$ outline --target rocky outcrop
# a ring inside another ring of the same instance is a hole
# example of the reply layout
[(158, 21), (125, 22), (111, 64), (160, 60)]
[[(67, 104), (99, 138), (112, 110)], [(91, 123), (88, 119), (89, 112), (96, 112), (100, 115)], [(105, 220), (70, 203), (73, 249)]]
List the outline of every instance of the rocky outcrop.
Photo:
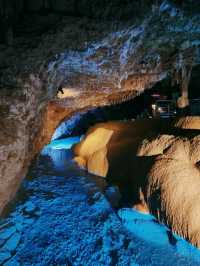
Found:
[[(158, 124), (162, 121), (153, 122), (153, 120), (128, 123), (122, 123), (116, 122), (104, 124), (97, 124), (94, 128), (90, 129), (84, 139), (74, 147), (74, 154), (85, 161), (85, 167), (90, 172), (107, 178), (110, 182), (118, 185), (122, 192), (126, 188), (125, 193), (131, 193), (131, 199), (134, 207), (144, 212), (149, 211), (157, 217), (161, 222), (167, 224), (175, 232), (189, 241), (196, 246), (200, 248), (199, 213), (199, 189), (200, 175), (199, 166), (200, 154), (199, 156), (200, 147), (199, 128), (197, 133), (196, 127), (199, 117), (185, 117), (176, 121), (175, 125), (179, 127), (179, 135), (172, 127), (170, 131), (172, 135), (166, 134), (156, 135), (161, 132), (166, 132), (166, 127), (158, 128)], [(181, 130), (186, 131), (184, 129), (195, 130), (196, 137), (191, 138), (191, 131), (188, 136), (182, 135)], [(97, 146), (95, 144), (98, 139)], [(143, 134), (138, 133), (143, 132)]]
[[(194, 156), (190, 141), (182, 139), (184, 140), (178, 140), (162, 155), (157, 158), (148, 175), (149, 179), (148, 181), (147, 198), (148, 205), (151, 211), (158, 216), (161, 221), (169, 225), (172, 229), (172, 230), (186, 239), (196, 246), (200, 247), (199, 216), (199, 190), (198, 192), (200, 175), (199, 169), (195, 166), (199, 160), (199, 156)], [(199, 143), (198, 138), (191, 141), (194, 142)]]
[(181, 129), (196, 130), (200, 130), (200, 117), (196, 116), (198, 117), (188, 116), (190, 117), (185, 117), (177, 119), (174, 122), (174, 127)]
[[(148, 148), (147, 150), (147, 140), (143, 140), (148, 136), (151, 138), (150, 144), (159, 131), (160, 133), (164, 131), (168, 128), (168, 123), (166, 121), (142, 119), (143, 120), (137, 120), (133, 122), (115, 122), (101, 123), (96, 125), (90, 129), (80, 143), (75, 145), (73, 149), (74, 155), (80, 159), (75, 161), (78, 163), (85, 162), (81, 167), (85, 166), (88, 171), (99, 176), (106, 177), (108, 181), (118, 185), (123, 194), (130, 194), (126, 195), (134, 205), (140, 203), (140, 195), (142, 198), (142, 193), (140, 193), (140, 187), (143, 192), (146, 176), (146, 169), (150, 161), (144, 161), (139, 159), (139, 155), (147, 151), (151, 157), (160, 153), (161, 148), (167, 146), (171, 142), (172, 136), (167, 136), (160, 138), (160, 141), (155, 141), (154, 148), (154, 153)], [(163, 144), (159, 149), (159, 142)], [(141, 149), (141, 143), (145, 143), (143, 147)], [(141, 171), (145, 171), (142, 174)]]
[(31, 77), (30, 82), (23, 91), (23, 95), (16, 93), (10, 97), (9, 92), (2, 91), (1, 103), (0, 107), (1, 111), (0, 125), (1, 123), (0, 142), (0, 158), (1, 162), (0, 167), (0, 212), (5, 204), (10, 200), (17, 189), (21, 181), (24, 177), (31, 159), (33, 158), (33, 153), (34, 149), (33, 142), (38, 130), (42, 123), (43, 115), (45, 108), (45, 104), (39, 100), (42, 95), (41, 86), (41, 82), (33, 77)]

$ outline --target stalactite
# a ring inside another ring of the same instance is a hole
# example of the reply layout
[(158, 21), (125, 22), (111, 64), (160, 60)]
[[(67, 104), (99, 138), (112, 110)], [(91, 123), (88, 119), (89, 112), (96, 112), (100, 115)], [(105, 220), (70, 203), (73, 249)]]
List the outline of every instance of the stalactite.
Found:
[(188, 91), (189, 84), (193, 65), (195, 50), (193, 49), (191, 50), (186, 51), (184, 55), (182, 54), (180, 54), (179, 59), (180, 75), (180, 79), (179, 83), (180, 85), (181, 95), (178, 100), (177, 102), (177, 106), (182, 109), (187, 107), (189, 106)]

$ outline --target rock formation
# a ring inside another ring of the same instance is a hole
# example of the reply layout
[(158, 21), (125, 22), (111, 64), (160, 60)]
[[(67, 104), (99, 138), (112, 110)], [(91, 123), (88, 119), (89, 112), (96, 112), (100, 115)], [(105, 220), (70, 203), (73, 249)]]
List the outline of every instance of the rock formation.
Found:
[[(149, 211), (157, 217), (159, 221), (166, 224), (175, 232), (189, 241), (196, 246), (200, 248), (199, 209), (199, 190), (200, 174), (199, 165), (200, 157), (199, 152), (200, 148), (199, 127), (197, 130), (197, 124), (200, 117), (188, 117), (179, 119), (174, 123), (176, 127), (172, 126), (161, 125), (163, 121), (146, 120), (131, 122), (114, 122), (98, 124), (89, 130), (84, 139), (74, 147), (74, 154), (83, 160), (88, 171), (104, 177), (110, 182), (118, 185), (122, 193), (129, 193), (130, 199), (134, 207), (141, 211), (145, 212)], [(195, 136), (192, 137), (191, 130)], [(184, 132), (188, 130), (191, 132)]]

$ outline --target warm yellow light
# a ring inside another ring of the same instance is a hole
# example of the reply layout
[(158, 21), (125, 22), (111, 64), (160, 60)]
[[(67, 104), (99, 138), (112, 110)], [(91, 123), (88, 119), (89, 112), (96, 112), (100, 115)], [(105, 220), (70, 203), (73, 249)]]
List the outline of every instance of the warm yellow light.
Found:
[(73, 98), (79, 95), (80, 93), (80, 91), (75, 90), (77, 89), (69, 88), (62, 88), (62, 92), (60, 91), (58, 92), (57, 97), (60, 98)]

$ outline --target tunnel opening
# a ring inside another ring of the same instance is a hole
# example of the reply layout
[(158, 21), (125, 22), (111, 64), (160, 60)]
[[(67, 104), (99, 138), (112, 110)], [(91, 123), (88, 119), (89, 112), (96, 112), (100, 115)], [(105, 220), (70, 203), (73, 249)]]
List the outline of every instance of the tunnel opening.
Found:
[[(100, 107), (91, 109), (87, 111), (80, 112), (61, 122), (54, 132), (51, 139), (51, 143), (45, 147), (41, 153), (42, 156), (48, 156), (48, 154), (53, 157), (54, 164), (63, 169), (65, 169), (66, 161), (66, 151), (63, 149), (71, 149), (72, 146), (81, 140), (82, 136), (84, 136), (88, 129), (98, 123), (102, 123), (112, 121), (132, 121), (146, 119), (146, 121), (153, 119), (152, 108), (157, 99), (169, 100), (173, 100), (174, 87), (171, 86), (171, 82), (169, 78), (168, 78), (158, 83), (150, 89), (145, 90), (137, 96), (128, 100), (118, 99), (119, 103), (107, 106)], [(120, 206), (130, 206), (132, 203), (130, 199), (130, 194), (131, 192), (125, 189), (122, 196), (121, 194), (122, 199), (120, 202)], [(59, 149), (62, 154), (60, 158), (55, 156), (51, 148)], [(168, 124), (169, 119), (173, 119), (175, 117), (168, 117), (164, 123)], [(113, 186), (113, 184), (107, 180), (106, 182), (108, 186)], [(62, 160), (64, 163), (61, 167), (60, 163)], [(97, 176), (97, 180), (102, 178)], [(178, 91), (178, 86), (176, 87), (177, 91)]]
[[(85, 134), (89, 127), (90, 127), (97, 123), (110, 121), (111, 120), (129, 120), (143, 118), (153, 118), (152, 110), (152, 106), (158, 99), (165, 100), (172, 100), (174, 91), (174, 87), (172, 87), (169, 78), (159, 82), (154, 86), (150, 89), (145, 90), (137, 96), (131, 96), (131, 99), (119, 99), (118, 103), (107, 106), (99, 107), (95, 108), (75, 114), (70, 118), (63, 121), (60, 124), (56, 129), (52, 137), (52, 140), (81, 135)], [(176, 89), (178, 93), (178, 85)]]
[[(90, 110), (78, 113), (74, 115), (70, 118), (62, 122), (56, 129), (52, 137), (52, 143), (61, 140), (68, 138), (73, 138), (68, 141), (81, 141), (77, 137), (83, 136), (87, 131), (91, 127), (98, 123), (113, 121), (133, 121), (143, 119), (161, 118), (166, 118), (166, 124), (168, 124), (169, 120), (173, 120), (178, 115), (176, 111), (171, 115), (167, 116), (154, 117), (153, 111), (153, 107), (157, 101), (168, 101), (173, 102), (176, 106), (176, 101), (181, 94), (180, 91), (180, 84), (173, 84), (171, 79), (172, 78), (168, 77), (157, 83), (151, 88), (146, 90), (135, 97), (133, 96), (128, 100), (124, 99), (118, 100), (119, 103), (107, 106), (90, 109)], [(198, 98), (200, 97), (198, 87), (198, 81), (199, 67), (193, 69), (189, 85), (190, 110), (192, 115), (198, 115), (200, 104)], [(123, 198), (123, 204), (129, 204), (127, 198)], [(170, 134), (166, 129), (164, 134)], [(63, 141), (63, 147), (66, 145)], [(172, 134), (176, 134), (174, 130)], [(127, 190), (125, 193), (129, 193)]]

